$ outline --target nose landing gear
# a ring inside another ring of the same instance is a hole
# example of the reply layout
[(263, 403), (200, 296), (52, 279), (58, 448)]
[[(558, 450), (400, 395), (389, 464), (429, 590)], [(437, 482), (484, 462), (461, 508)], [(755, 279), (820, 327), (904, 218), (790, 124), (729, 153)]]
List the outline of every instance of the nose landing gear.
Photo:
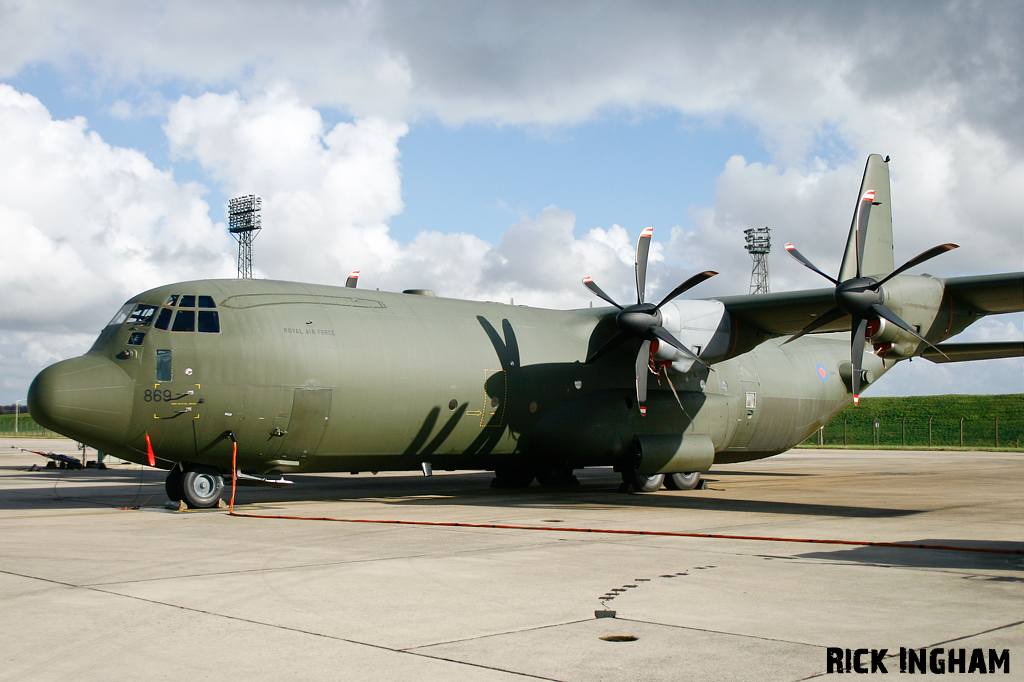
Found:
[(225, 487), (223, 475), (216, 468), (204, 465), (185, 463), (179, 463), (170, 470), (165, 481), (165, 489), (169, 499), (174, 502), (184, 502), (188, 507), (201, 509), (216, 507), (220, 501)]

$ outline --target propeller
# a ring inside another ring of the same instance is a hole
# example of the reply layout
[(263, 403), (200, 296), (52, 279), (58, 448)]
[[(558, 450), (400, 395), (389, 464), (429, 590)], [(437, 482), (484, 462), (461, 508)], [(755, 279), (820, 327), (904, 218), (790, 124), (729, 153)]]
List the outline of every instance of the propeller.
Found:
[(868, 190), (862, 196), (858, 204), (855, 235), (856, 257), (856, 276), (840, 282), (822, 271), (798, 251), (793, 244), (788, 243), (784, 246), (792, 257), (806, 267), (827, 279), (836, 285), (833, 295), (836, 305), (785, 341), (783, 345), (803, 336), (847, 315), (852, 318), (851, 359), (853, 370), (851, 387), (855, 406), (859, 401), (859, 397), (865, 341), (869, 322), (885, 319), (934, 349), (932, 344), (884, 304), (885, 297), (882, 285), (904, 271), (950, 250), (958, 248), (956, 244), (948, 243), (931, 248), (911, 259), (881, 279), (865, 276), (862, 271), (868, 222), (875, 195), (875, 190)]
[(619, 310), (615, 317), (619, 330), (616, 334), (587, 358), (585, 364), (592, 363), (623, 343), (636, 338), (642, 341), (635, 363), (636, 390), (638, 403), (642, 415), (646, 415), (646, 402), (651, 343), (655, 341), (662, 342), (672, 346), (699, 364), (711, 367), (663, 327), (663, 319), (660, 309), (667, 303), (683, 293), (718, 273), (714, 271), (706, 271), (693, 276), (678, 286), (656, 305), (644, 302), (648, 256), (653, 227), (646, 227), (637, 241), (635, 264), (637, 303), (629, 306), (620, 305), (597, 285), (591, 277), (585, 277), (582, 282), (590, 291)]
[(350, 288), (357, 288), (358, 278), (361, 271), (355, 270), (348, 275), (346, 282), (345, 287)]

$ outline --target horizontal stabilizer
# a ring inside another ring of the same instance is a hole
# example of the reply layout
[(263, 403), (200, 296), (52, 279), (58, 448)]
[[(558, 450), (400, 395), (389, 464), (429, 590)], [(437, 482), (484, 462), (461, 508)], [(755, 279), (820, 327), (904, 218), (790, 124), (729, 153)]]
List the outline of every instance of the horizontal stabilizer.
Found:
[(1011, 341), (1009, 342), (970, 343), (954, 343), (940, 344), (934, 348), (927, 348), (921, 353), (921, 357), (936, 363), (958, 362), (1019, 357), (1024, 356), (1024, 341)]

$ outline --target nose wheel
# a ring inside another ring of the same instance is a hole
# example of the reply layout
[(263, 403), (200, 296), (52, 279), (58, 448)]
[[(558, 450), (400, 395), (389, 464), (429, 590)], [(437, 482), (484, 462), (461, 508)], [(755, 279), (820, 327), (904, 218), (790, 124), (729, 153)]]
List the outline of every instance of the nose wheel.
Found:
[(177, 465), (171, 469), (165, 481), (165, 489), (170, 500), (175, 502), (182, 501), (189, 507), (199, 509), (216, 507), (219, 503), (225, 487), (223, 477), (219, 470), (208, 466), (185, 463)]

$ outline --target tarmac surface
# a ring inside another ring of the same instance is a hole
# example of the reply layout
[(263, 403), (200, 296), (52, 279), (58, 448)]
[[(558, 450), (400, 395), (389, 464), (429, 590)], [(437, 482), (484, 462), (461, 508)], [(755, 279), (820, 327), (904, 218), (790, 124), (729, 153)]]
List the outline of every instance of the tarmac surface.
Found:
[[(163, 471), (120, 464), (104, 470), (30, 469), (47, 461), (24, 448), (81, 456), (71, 440), (0, 440), (0, 680), (531, 680), (799, 680), (826, 676), (827, 647), (887, 649), (886, 672), (899, 675), (899, 647), (959, 649), (1009, 650), (1011, 673), (959, 676), (1024, 680), (1024, 455), (1018, 453), (795, 450), (768, 460), (720, 467), (706, 474), (709, 489), (632, 495), (617, 492), (619, 477), (608, 470), (579, 471), (580, 485), (565, 488), (491, 489), (488, 473), (293, 476), (291, 489), (238, 488), (235, 511), (247, 514), (308, 517), (304, 520), (233, 517), (224, 510), (175, 512), (164, 508)], [(924, 544), (1011, 551), (1007, 553), (718, 538), (576, 532), (558, 528), (647, 531), (778, 538)], [(336, 522), (311, 517), (506, 525), (550, 530)]]

